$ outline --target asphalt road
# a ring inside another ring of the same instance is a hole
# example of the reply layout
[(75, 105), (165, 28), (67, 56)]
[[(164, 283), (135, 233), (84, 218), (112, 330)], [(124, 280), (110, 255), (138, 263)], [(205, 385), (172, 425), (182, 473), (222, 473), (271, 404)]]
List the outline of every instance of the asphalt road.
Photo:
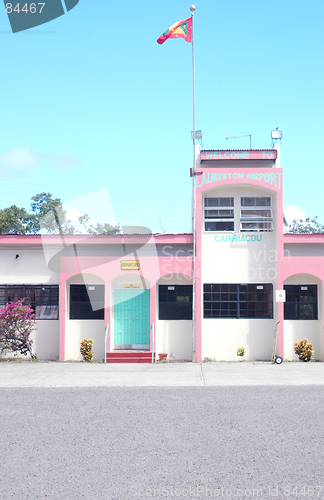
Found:
[(1, 418), (0, 499), (93, 499), (97, 498), (125, 500), (136, 498), (228, 498), (324, 499), (323, 458), (324, 430), (323, 385), (272, 385), (270, 379), (268, 384), (252, 385), (194, 386), (110, 387), (2, 387), (0, 391), (1, 403), (0, 410)]

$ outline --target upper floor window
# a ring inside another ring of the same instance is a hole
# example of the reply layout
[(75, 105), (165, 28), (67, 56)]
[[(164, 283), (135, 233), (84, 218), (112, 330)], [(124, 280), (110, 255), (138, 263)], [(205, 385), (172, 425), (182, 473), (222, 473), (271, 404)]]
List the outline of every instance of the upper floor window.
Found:
[(273, 214), (271, 206), (271, 197), (241, 197), (240, 220), (240, 229), (244, 232), (260, 232), (273, 231)]
[(223, 232), (229, 231), (232, 232), (239, 226), (241, 232), (273, 232), (273, 212), (272, 208), (271, 197), (240, 197), (240, 205), (235, 212), (235, 197), (207, 197), (204, 198), (204, 231)]
[(205, 231), (234, 231), (234, 197), (204, 197), (204, 225)]

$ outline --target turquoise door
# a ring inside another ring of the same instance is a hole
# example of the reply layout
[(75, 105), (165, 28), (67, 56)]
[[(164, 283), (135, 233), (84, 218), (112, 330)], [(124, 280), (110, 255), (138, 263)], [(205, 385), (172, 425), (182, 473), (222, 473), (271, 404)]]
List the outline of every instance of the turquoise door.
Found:
[(144, 290), (139, 295), (138, 290), (126, 289), (116, 289), (114, 292), (115, 301), (114, 312), (114, 338), (115, 348), (126, 349), (149, 349), (150, 345), (150, 290)]

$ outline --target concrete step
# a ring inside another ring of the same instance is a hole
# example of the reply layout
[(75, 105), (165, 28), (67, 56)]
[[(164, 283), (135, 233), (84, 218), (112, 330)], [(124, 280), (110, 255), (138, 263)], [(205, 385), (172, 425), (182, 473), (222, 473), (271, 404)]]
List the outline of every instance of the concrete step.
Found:
[[(121, 351), (120, 350), (116, 351), (106, 352), (106, 362), (109, 363), (152, 363), (152, 352), (148, 351)], [(154, 354), (154, 363), (155, 361), (155, 352)]]

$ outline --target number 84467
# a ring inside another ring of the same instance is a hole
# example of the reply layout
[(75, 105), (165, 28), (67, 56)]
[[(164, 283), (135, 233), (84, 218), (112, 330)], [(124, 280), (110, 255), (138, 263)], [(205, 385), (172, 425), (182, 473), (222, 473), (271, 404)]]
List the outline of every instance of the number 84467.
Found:
[(29, 13), (27, 12), (34, 13), (41, 13), (45, 5), (45, 3), (31, 3), (29, 7), (27, 3), (20, 9), (19, 3), (18, 2), (14, 8), (12, 3), (7, 3), (6, 6), (6, 12), (9, 14), (13, 12), (17, 12), (18, 13), (22, 12)]

